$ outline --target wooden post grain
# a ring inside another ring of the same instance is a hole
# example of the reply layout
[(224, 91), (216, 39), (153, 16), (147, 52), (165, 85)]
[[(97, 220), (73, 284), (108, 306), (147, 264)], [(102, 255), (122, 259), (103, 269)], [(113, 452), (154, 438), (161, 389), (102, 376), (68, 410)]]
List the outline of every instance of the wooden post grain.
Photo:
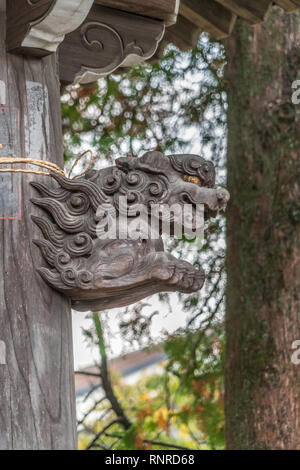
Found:
[[(1, 204), (0, 225), (0, 434), (0, 449), (76, 449), (76, 441), (71, 312), (69, 300), (61, 294), (48, 287), (36, 272), (35, 267), (41, 263), (39, 251), (32, 243), (32, 239), (40, 237), (39, 230), (31, 221), (31, 214), (38, 215), (42, 212), (29, 201), (35, 194), (28, 182), (32, 181), (44, 181), (48, 177), (29, 174), (0, 173)], [(62, 166), (62, 142), (59, 86), (54, 55), (41, 59), (6, 54), (5, 39), (5, 0), (0, 1), (0, 156), (9, 155), (47, 160)]]

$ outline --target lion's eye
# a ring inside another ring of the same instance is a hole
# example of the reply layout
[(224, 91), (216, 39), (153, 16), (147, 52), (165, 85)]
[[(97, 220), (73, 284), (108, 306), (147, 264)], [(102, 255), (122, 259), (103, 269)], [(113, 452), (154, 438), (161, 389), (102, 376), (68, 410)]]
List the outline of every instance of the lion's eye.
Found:
[(189, 182), (195, 184), (199, 186), (200, 184), (201, 183), (199, 178), (195, 176), (185, 175), (184, 175), (183, 179), (185, 180), (183, 181)]

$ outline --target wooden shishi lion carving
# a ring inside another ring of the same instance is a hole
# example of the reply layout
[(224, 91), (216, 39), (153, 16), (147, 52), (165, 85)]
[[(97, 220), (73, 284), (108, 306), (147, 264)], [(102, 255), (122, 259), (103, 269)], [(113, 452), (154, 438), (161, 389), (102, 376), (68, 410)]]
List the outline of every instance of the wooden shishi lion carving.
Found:
[(150, 210), (152, 204), (180, 205), (189, 204), (195, 207), (199, 204), (203, 204), (205, 218), (215, 217), (219, 210), (224, 208), (229, 199), (229, 194), (224, 188), (215, 188), (215, 172), (213, 164), (196, 155), (172, 155), (165, 157), (159, 152), (149, 152), (140, 158), (121, 158), (116, 161), (116, 165), (99, 171), (91, 170), (82, 178), (71, 180), (57, 174), (52, 175), (56, 182), (55, 186), (35, 182), (31, 183), (39, 192), (42, 197), (32, 199), (33, 203), (46, 211), (43, 217), (31, 216), (42, 232), (44, 239), (33, 241), (39, 247), (48, 267), (39, 267), (38, 272), (49, 285), (71, 298), (74, 309), (79, 311), (100, 310), (129, 305), (157, 292), (178, 291), (185, 293), (192, 293), (202, 288), (205, 277), (203, 270), (164, 251), (163, 241), (160, 236), (156, 239), (121, 239), (117, 237), (105, 239), (97, 236), (97, 226), (101, 221), (99, 214), (99, 208), (109, 205), (116, 210), (117, 218), (120, 217), (119, 196), (126, 197), (128, 206), (138, 203)]

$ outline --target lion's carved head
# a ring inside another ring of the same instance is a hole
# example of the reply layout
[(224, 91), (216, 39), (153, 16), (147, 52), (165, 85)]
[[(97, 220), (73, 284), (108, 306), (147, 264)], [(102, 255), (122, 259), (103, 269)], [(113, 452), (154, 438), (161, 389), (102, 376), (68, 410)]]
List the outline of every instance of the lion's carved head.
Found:
[[(153, 205), (177, 206), (182, 207), (188, 204), (194, 209), (199, 205), (203, 205), (205, 218), (215, 217), (219, 210), (225, 208), (230, 195), (224, 188), (215, 188), (215, 172), (213, 164), (196, 155), (171, 155), (166, 157), (159, 152), (149, 152), (140, 158), (118, 158), (115, 166), (99, 170), (90, 170), (85, 177), (72, 180), (57, 174), (52, 175), (56, 182), (55, 186), (38, 183), (32, 183), (42, 197), (32, 199), (33, 203), (46, 211), (43, 216), (32, 216), (35, 223), (39, 226), (44, 238), (35, 241), (48, 265), (37, 270), (50, 286), (71, 297), (75, 310), (99, 310), (127, 305), (133, 303), (154, 293), (168, 291), (194, 292), (202, 287), (204, 280), (204, 272), (183, 260), (179, 260), (165, 252), (160, 236), (154, 239), (139, 236), (134, 238), (119, 238), (119, 232), (116, 236), (100, 238), (96, 228), (101, 221), (98, 213), (105, 207), (111, 207), (116, 218), (120, 217), (120, 197), (126, 200), (128, 208), (126, 216), (132, 219), (139, 215), (130, 210), (140, 204), (149, 215)], [(158, 230), (163, 230), (163, 224)]]

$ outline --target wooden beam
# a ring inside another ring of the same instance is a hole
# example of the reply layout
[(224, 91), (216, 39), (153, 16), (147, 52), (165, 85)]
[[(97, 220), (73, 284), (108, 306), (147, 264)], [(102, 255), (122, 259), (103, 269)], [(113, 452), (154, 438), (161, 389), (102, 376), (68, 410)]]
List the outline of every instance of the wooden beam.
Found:
[(29, 55), (42, 56), (55, 52), (59, 44), (63, 41), (65, 34), (69, 33), (78, 27), (84, 20), (93, 4), (93, 0), (60, 0), (16, 0), (7, 2), (7, 51), (15, 53), (20, 53)]
[(180, 14), (198, 27), (212, 35), (214, 39), (222, 39), (230, 35), (234, 26), (237, 17), (231, 13), (228, 9), (212, 0), (182, 0), (180, 4)]
[[(77, 448), (71, 313), (69, 300), (50, 288), (36, 272), (36, 267), (41, 265), (41, 258), (31, 240), (40, 237), (39, 230), (31, 221), (31, 214), (38, 216), (42, 212), (29, 201), (36, 194), (29, 182), (45, 182), (48, 176), (19, 173), (1, 173), (0, 182), (1, 205), (0, 224), (0, 240), (1, 244), (0, 263), (0, 341), (2, 354), (0, 360), (0, 450), (23, 449), (73, 449)], [(38, 60), (32, 57), (25, 57), (6, 53), (5, 40), (6, 24), (6, 5), (15, 2), (0, 0), (0, 81), (1, 85), (0, 102), (0, 156), (23, 157), (50, 161), (58, 165), (63, 166), (62, 138), (60, 108), (60, 89), (57, 75), (55, 55)], [(26, 169), (34, 168), (26, 164)], [(21, 166), (13, 165), (15, 169)]]
[(172, 42), (174, 44), (180, 49), (184, 51), (190, 50), (196, 46), (198, 42), (202, 30), (181, 15), (179, 15), (176, 25), (167, 28), (164, 37), (163, 42), (166, 43)]
[(286, 10), (288, 12), (295, 12), (299, 10), (300, 8), (300, 0), (276, 0), (275, 3), (279, 6)]
[(219, 4), (225, 7), (235, 14), (239, 16), (247, 21), (252, 24), (257, 24), (263, 22), (272, 4), (272, 0), (216, 0)]
[(163, 20), (166, 26), (169, 26), (176, 23), (180, 0), (149, 0), (145, 1), (139, 0), (95, 0), (95, 4), (96, 3), (100, 5), (118, 9), (132, 13), (154, 18), (156, 19)]
[(157, 20), (94, 4), (87, 18), (77, 30), (67, 35), (59, 49), (60, 80), (64, 83), (91, 83), (100, 77), (108, 74), (120, 67), (126, 67), (136, 64), (153, 56), (164, 33), (164, 23)]

